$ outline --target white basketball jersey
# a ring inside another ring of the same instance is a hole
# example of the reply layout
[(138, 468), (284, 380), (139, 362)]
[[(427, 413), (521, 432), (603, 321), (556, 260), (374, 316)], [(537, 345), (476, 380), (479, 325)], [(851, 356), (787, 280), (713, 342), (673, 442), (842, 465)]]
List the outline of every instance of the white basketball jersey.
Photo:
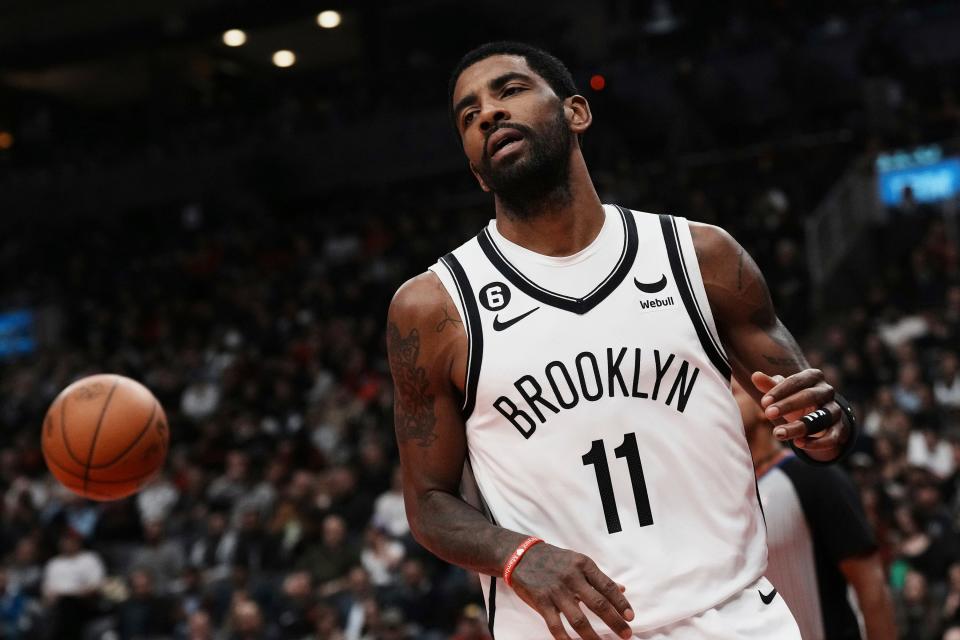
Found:
[[(494, 223), (431, 267), (456, 303), (468, 335), (469, 351), (464, 404), (469, 463), (486, 510), (495, 524), (588, 555), (610, 577), (625, 586), (636, 615), (631, 628), (639, 633), (706, 611), (759, 580), (766, 565), (765, 533), (752, 464), (738, 407), (730, 391), (730, 368), (717, 335), (686, 220), (603, 205), (608, 218), (596, 241), (574, 256), (550, 259), (512, 244), (497, 233)], [(498, 578), (481, 577), (492, 629), (498, 640), (550, 638), (543, 619)], [(607, 626), (588, 611), (593, 628), (601, 633)]]

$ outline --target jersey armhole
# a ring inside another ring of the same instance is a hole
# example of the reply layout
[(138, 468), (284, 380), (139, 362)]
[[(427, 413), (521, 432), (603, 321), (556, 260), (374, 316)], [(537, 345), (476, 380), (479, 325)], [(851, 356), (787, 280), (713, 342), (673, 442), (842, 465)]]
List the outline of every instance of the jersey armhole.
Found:
[(468, 348), (467, 365), (465, 375), (464, 399), (461, 412), (465, 422), (472, 415), (475, 405), (483, 352), (483, 337), (478, 306), (470, 283), (462, 266), (453, 253), (449, 253), (429, 268), (438, 276), (453, 301), (467, 334)]
[(711, 337), (723, 359), (729, 363), (729, 359), (723, 347), (705, 288), (694, 246), (688, 220), (682, 217), (675, 217), (676, 223), (678, 228), (681, 254), (681, 258), (685, 265), (692, 287), (693, 292), (696, 298), (704, 320)]
[(723, 348), (705, 289), (688, 223), (685, 218), (666, 215), (660, 215), (660, 221), (671, 269), (682, 299), (701, 344), (708, 357), (723, 378), (730, 380), (732, 371), (728, 358)]

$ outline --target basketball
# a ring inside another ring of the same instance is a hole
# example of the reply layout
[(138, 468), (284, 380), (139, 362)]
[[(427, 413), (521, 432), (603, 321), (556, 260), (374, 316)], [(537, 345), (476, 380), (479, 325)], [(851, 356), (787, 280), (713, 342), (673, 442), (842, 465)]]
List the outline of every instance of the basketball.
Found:
[(80, 379), (66, 387), (55, 399), (48, 410), (43, 423), (42, 450), (48, 469), (68, 489), (89, 499), (104, 501), (121, 499), (135, 493), (157, 475), (163, 464), (168, 450), (169, 434), (165, 413), (154, 395), (139, 382), (123, 376), (111, 374), (97, 374)]

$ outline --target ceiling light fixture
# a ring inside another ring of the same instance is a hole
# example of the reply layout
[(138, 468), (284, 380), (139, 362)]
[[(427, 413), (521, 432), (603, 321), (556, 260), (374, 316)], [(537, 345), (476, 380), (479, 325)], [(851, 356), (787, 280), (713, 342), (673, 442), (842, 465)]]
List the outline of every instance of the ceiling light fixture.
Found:
[(327, 10), (318, 14), (317, 18), (317, 22), (320, 27), (327, 29), (333, 29), (340, 25), (342, 20), (341, 14), (337, 11), (331, 10)]

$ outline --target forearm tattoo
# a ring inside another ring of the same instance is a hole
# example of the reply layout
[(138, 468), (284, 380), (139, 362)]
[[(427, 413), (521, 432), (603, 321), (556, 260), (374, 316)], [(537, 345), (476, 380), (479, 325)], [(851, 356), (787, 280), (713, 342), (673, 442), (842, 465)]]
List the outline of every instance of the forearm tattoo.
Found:
[(395, 428), (398, 440), (401, 444), (412, 440), (424, 448), (430, 446), (437, 438), (436, 431), (435, 396), (429, 392), (429, 385), (425, 369), (417, 365), (420, 348), (420, 336), (417, 329), (413, 329), (406, 338), (402, 338), (396, 323), (389, 322), (388, 327), (388, 355), (394, 378), (396, 399), (395, 404)]
[(784, 357), (772, 356), (767, 354), (763, 354), (764, 359), (769, 363), (773, 365), (785, 366), (802, 368), (802, 364), (797, 358), (792, 356), (788, 357)]

